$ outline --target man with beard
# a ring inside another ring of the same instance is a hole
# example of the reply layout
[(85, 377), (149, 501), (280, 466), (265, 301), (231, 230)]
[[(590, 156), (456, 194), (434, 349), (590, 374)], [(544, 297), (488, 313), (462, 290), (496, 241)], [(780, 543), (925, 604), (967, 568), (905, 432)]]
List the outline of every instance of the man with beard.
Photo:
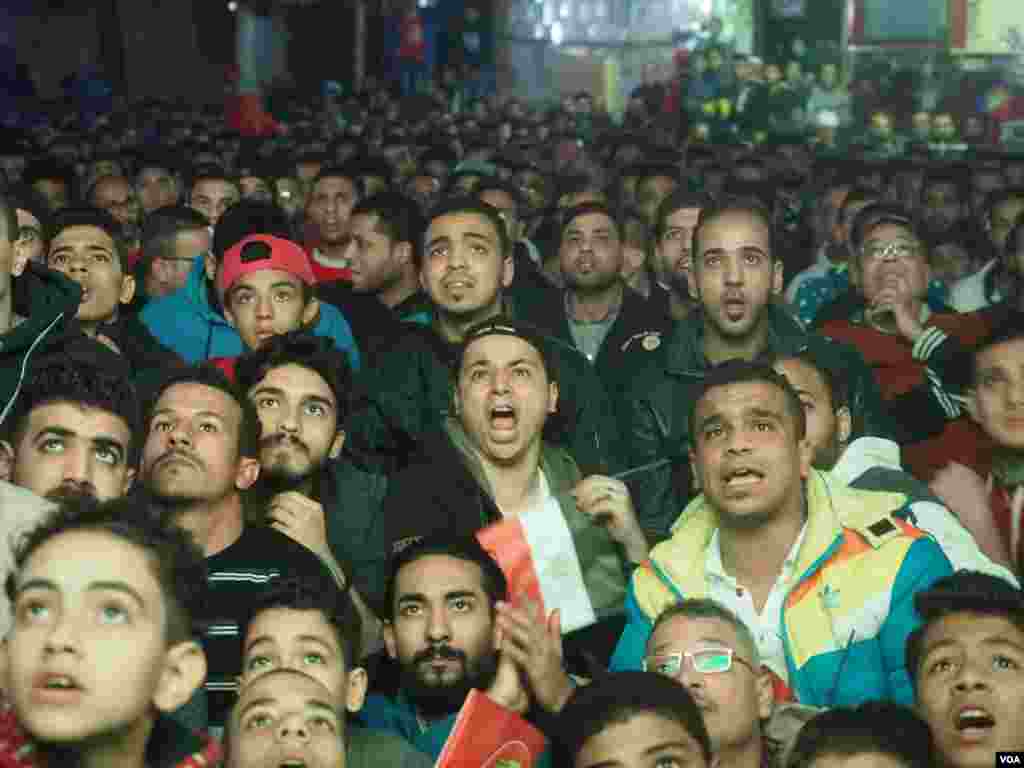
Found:
[(639, 669), (654, 619), (680, 599), (708, 597), (727, 607), (751, 629), (761, 663), (772, 673), (775, 698), (817, 706), (849, 706), (880, 697), (910, 705), (914, 696), (902, 655), (906, 637), (919, 623), (912, 596), (953, 571), (949, 561), (929, 535), (906, 522), (905, 495), (850, 489), (812, 468), (803, 405), (789, 382), (765, 364), (733, 359), (710, 369), (701, 382), (689, 409), (692, 466), (702, 494), (684, 510), (669, 539), (653, 548), (647, 561), (634, 571), (626, 604), (629, 621), (612, 662), (613, 669)]
[[(503, 704), (510, 703), (498, 666), (510, 660), (515, 666), (524, 693), (535, 703), (537, 717), (559, 713), (572, 693), (573, 685), (562, 667), (561, 640), (558, 618), (544, 619), (528, 600), (510, 603), (506, 578), (500, 567), (474, 538), (445, 537), (424, 538), (399, 552), (392, 561), (386, 596), (388, 613), (383, 630), (388, 654), (400, 667), (400, 686), (395, 695), (371, 694), (360, 713), (367, 726), (400, 734), (421, 751), (435, 759), (439, 756), (469, 691), (477, 688)], [(542, 756), (540, 766), (548, 761)]]
[(387, 485), (386, 477), (363, 470), (342, 454), (352, 383), (350, 370), (327, 339), (298, 331), (273, 338), (263, 347), (239, 359), (236, 371), (237, 382), (260, 416), (260, 475), (246, 504), (253, 514), (314, 552), (324, 562), (343, 586), (346, 573), (353, 575), (352, 595), (362, 614), (364, 629), (363, 647), (373, 647), (379, 640), (379, 623), (366, 608), (362, 597), (374, 602), (382, 598), (385, 585), (387, 552), (383, 542), (374, 540), (379, 527), (373, 524)]
[(702, 210), (711, 202), (705, 195), (678, 188), (666, 198), (658, 208), (655, 227), (654, 263), (657, 285), (652, 292), (659, 290), (667, 294), (669, 310), (673, 320), (683, 320), (697, 304), (690, 294), (689, 282), (692, 275), (692, 235)]
[(606, 389), (613, 392), (623, 373), (623, 352), (636, 340), (658, 338), (669, 327), (669, 319), (653, 312), (645, 299), (627, 286), (622, 278), (623, 248), (619, 222), (608, 206), (598, 203), (584, 203), (563, 213), (559, 253), (565, 291), (560, 305), (538, 307), (538, 313), (547, 310), (551, 317), (538, 317), (538, 324), (552, 335), (574, 346), (595, 368)]
[(651, 543), (665, 538), (692, 493), (690, 468), (686, 453), (690, 432), (686, 413), (706, 374), (716, 365), (732, 358), (751, 360), (788, 353), (804, 348), (846, 370), (850, 386), (850, 404), (856, 426), (867, 434), (887, 434), (880, 420), (882, 412), (878, 389), (860, 355), (847, 344), (838, 344), (808, 332), (776, 301), (782, 290), (782, 261), (773, 251), (771, 214), (756, 202), (728, 198), (702, 211), (693, 235), (693, 269), (689, 293), (700, 306), (684, 321), (676, 323), (660, 344), (641, 344), (637, 354), (644, 358), (629, 367), (633, 378), (624, 391), (625, 465), (638, 466), (669, 460), (634, 476), (630, 483), (640, 522)]
[(266, 583), (284, 574), (326, 579), (326, 569), (311, 551), (279, 532), (265, 526), (245, 525), (241, 493), (255, 483), (259, 474), (260, 419), (253, 405), (215, 367), (199, 366), (175, 370), (159, 386), (147, 406), (141, 472), (146, 490), (165, 508), (169, 519), (189, 531), (206, 556), (208, 575), (208, 595), (202, 615), (197, 618), (208, 660), (207, 693), (210, 727), (222, 727), (237, 689), (242, 653), (239, 627)]

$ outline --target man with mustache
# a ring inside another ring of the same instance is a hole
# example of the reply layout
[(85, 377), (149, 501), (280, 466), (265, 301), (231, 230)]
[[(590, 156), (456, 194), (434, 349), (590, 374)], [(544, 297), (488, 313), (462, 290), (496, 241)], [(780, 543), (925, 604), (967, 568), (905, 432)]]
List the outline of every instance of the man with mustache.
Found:
[(603, 203), (585, 203), (563, 212), (559, 256), (565, 291), (558, 301), (539, 303), (538, 312), (547, 311), (547, 317), (538, 317), (538, 323), (552, 335), (575, 347), (593, 366), (607, 389), (613, 391), (622, 377), (624, 351), (633, 343), (659, 338), (669, 325), (669, 319), (658, 314), (644, 298), (627, 286), (621, 276), (624, 256), (621, 224), (612, 210)]
[(346, 572), (353, 576), (352, 595), (362, 614), (364, 628), (363, 647), (372, 648), (379, 643), (379, 622), (366, 608), (361, 598), (376, 601), (383, 597), (386, 578), (387, 545), (380, 538), (381, 527), (374, 523), (387, 486), (386, 477), (365, 470), (342, 454), (353, 376), (328, 339), (303, 332), (293, 332), (270, 339), (263, 347), (239, 359), (236, 371), (238, 384), (258, 413), (263, 431), (259, 445), (260, 475), (246, 504), (254, 516), (316, 553), (344, 585)]
[(758, 656), (773, 678), (774, 699), (825, 707), (850, 706), (881, 697), (910, 705), (914, 695), (902, 653), (907, 636), (921, 623), (913, 604), (914, 594), (952, 572), (951, 564), (933, 538), (906, 521), (906, 495), (850, 489), (811, 467), (812, 450), (807, 438), (803, 405), (790, 383), (766, 364), (735, 360), (716, 366), (705, 377), (688, 413), (692, 437), (691, 462), (702, 494), (684, 510), (669, 539), (653, 548), (647, 561), (634, 571), (626, 604), (629, 621), (612, 661), (613, 668), (634, 669), (640, 667), (655, 618), (680, 599), (709, 597), (730, 609), (751, 629)]
[(654, 233), (654, 269), (657, 280), (657, 288), (667, 293), (670, 315), (675, 320), (683, 320), (697, 304), (690, 294), (689, 284), (693, 271), (692, 248), (692, 234), (702, 210), (711, 202), (705, 195), (678, 188), (666, 198), (658, 208)]
[(326, 579), (326, 567), (310, 550), (270, 527), (245, 524), (241, 493), (256, 483), (260, 470), (259, 457), (260, 419), (252, 403), (212, 365), (177, 369), (162, 382), (147, 405), (141, 473), (146, 491), (164, 507), (169, 518), (190, 532), (205, 554), (208, 573), (208, 596), (198, 620), (208, 660), (206, 687), (211, 728), (222, 727), (237, 687), (242, 655), (240, 625), (266, 583), (284, 574)]
[(660, 344), (641, 344), (637, 349), (638, 360), (630, 360), (630, 383), (624, 389), (624, 458), (627, 466), (641, 466), (667, 458), (672, 463), (635, 475), (630, 484), (641, 525), (651, 542), (663, 539), (693, 493), (686, 451), (690, 434), (686, 414), (707, 373), (717, 364), (734, 358), (753, 360), (790, 353), (805, 348), (847, 372), (854, 424), (868, 434), (886, 434), (878, 388), (857, 350), (807, 332), (778, 302), (782, 289), (783, 261), (775, 250), (771, 213), (758, 203), (744, 198), (727, 198), (701, 211), (692, 235), (693, 270), (689, 284), (690, 295), (700, 304), (685, 320), (676, 323)]
[[(574, 689), (562, 667), (560, 626), (557, 619), (544, 620), (535, 605), (508, 602), (506, 577), (499, 566), (473, 537), (436, 536), (416, 541), (393, 557), (387, 588), (384, 638), (388, 654), (400, 667), (400, 686), (393, 696), (377, 693), (368, 696), (360, 715), (368, 727), (397, 733), (436, 760), (470, 691), (478, 688), (504, 707), (524, 712), (529, 698), (536, 703), (536, 712), (558, 713)], [(545, 765), (547, 756), (543, 755), (539, 765)]]

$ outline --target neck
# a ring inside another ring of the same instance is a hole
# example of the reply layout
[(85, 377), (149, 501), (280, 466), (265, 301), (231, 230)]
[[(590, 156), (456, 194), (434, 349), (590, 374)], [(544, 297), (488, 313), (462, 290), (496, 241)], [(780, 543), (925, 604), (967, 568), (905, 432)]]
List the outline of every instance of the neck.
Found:
[(570, 289), (569, 294), (570, 300), (569, 304), (571, 313), (576, 320), (582, 322), (598, 322), (606, 320), (613, 311), (621, 304), (624, 288), (622, 282), (617, 280), (610, 285), (599, 290), (583, 292), (577, 289)]
[(730, 338), (722, 336), (714, 326), (705, 318), (703, 322), (704, 330), (703, 344), (705, 356), (711, 364), (717, 364), (733, 358), (739, 358), (749, 361), (755, 360), (767, 347), (768, 329), (766, 318), (762, 318), (757, 327), (744, 337), (738, 338)]
[(189, 532), (206, 557), (212, 556), (224, 550), (236, 542), (241, 537), (244, 527), (241, 498), (237, 491), (216, 502), (199, 502), (179, 512), (176, 520), (177, 524)]
[(314, 252), (313, 256), (315, 261), (323, 265), (336, 268), (345, 268), (349, 266), (349, 262), (345, 255), (347, 247), (347, 240), (339, 243), (321, 243)]
[(381, 291), (377, 295), (377, 299), (388, 308), (392, 309), (400, 304), (408, 298), (416, 293), (418, 285), (415, 275), (404, 275), (401, 279)]
[(764, 746), (760, 727), (756, 727), (750, 739), (743, 744), (723, 746), (715, 752), (716, 768), (761, 768)]
[(539, 456), (540, 452), (540, 441), (538, 440), (514, 465), (498, 466), (487, 460), (482, 458), (483, 469), (493, 491), (496, 504), (504, 517), (517, 517), (528, 504), (539, 486), (540, 474)]
[(154, 720), (150, 717), (145, 717), (142, 721), (131, 725), (127, 733), (122, 732), (100, 743), (91, 744), (75, 750), (42, 747), (43, 765), (70, 765), (79, 768), (145, 768), (145, 760), (146, 746), (154, 726)]
[(498, 301), (493, 305), (471, 313), (456, 315), (439, 309), (436, 313), (436, 329), (446, 341), (453, 343), (461, 343), (465, 336), (465, 332), (477, 323), (495, 316), (502, 312), (502, 301)]
[(755, 592), (758, 585), (762, 586), (774, 584), (805, 522), (804, 498), (802, 490), (796, 501), (788, 503), (791, 508), (783, 511), (761, 525), (747, 528), (721, 524), (719, 536), (723, 567), (739, 582)]

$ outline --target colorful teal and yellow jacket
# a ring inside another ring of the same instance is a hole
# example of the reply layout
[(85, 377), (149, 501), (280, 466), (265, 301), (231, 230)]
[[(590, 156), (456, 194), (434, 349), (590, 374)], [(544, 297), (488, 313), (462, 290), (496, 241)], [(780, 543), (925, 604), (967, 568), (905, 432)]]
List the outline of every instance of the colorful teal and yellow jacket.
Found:
[[(921, 622), (913, 607), (913, 596), (953, 570), (949, 561), (934, 540), (897, 516), (908, 501), (904, 495), (851, 489), (814, 470), (807, 480), (808, 524), (795, 571), (801, 575), (785, 599), (780, 617), (790, 688), (800, 703), (829, 707), (855, 705), (868, 699), (891, 699), (910, 706), (914, 698), (904, 659), (906, 638)], [(681, 599), (706, 597), (705, 551), (717, 526), (716, 514), (700, 495), (687, 507), (672, 529), (672, 538), (653, 548), (649, 560), (633, 573), (626, 604), (628, 622), (612, 660), (612, 669), (639, 669), (652, 623), (662, 610)]]

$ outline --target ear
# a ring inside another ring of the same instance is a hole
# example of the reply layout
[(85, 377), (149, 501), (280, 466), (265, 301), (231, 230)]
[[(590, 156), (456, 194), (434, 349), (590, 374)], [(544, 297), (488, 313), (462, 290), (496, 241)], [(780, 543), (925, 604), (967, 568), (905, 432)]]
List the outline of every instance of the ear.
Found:
[(772, 677), (770, 672), (767, 668), (762, 666), (755, 680), (757, 705), (760, 719), (764, 720), (770, 717), (773, 711), (774, 701)]
[(510, 286), (514, 277), (514, 261), (511, 253), (512, 245), (510, 245), (510, 253), (504, 257), (504, 261), (502, 275), (502, 286), (506, 288)]
[(128, 469), (126, 473), (123, 485), (123, 495), (127, 495), (133, 484), (137, 473), (137, 469)]
[(203, 255), (204, 262), (207, 279), (212, 283), (215, 282), (217, 266), (216, 258), (212, 252), (208, 250)]
[(336, 434), (331, 444), (329, 451), (329, 457), (333, 459), (338, 457), (344, 445), (346, 438), (346, 431), (339, 429)]
[(6, 481), (10, 482), (13, 475), (15, 452), (11, 444), (7, 441), (0, 440), (0, 480)]
[(366, 670), (362, 667), (355, 667), (349, 671), (347, 679), (347, 689), (345, 695), (345, 702), (346, 710), (350, 713), (355, 714), (362, 708), (367, 690), (368, 684), (368, 676)]
[(397, 646), (394, 627), (390, 620), (385, 620), (382, 624), (382, 634), (386, 651), (389, 658), (393, 660), (397, 659)]
[(128, 305), (132, 300), (136, 290), (136, 281), (134, 275), (123, 275), (119, 300), (121, 304)]
[(311, 298), (306, 305), (301, 316), (301, 323), (303, 328), (311, 329), (316, 323), (319, 317), (320, 305), (318, 298)]
[(557, 409), (557, 405), (559, 396), (559, 389), (557, 383), (551, 382), (549, 385), (549, 390), (548, 413), (555, 413)]
[(11, 266), (11, 273), (12, 277), (19, 277), (23, 272), (29, 259), (29, 249), (27, 244), (20, 239), (15, 241), (13, 252), (14, 256)]
[(964, 402), (967, 411), (972, 420), (980, 425), (981, 423), (979, 416), (976, 389), (972, 388), (967, 390)]
[(852, 431), (852, 418), (850, 410), (848, 406), (842, 406), (836, 412), (836, 430), (839, 443), (844, 445), (849, 441)]
[(260, 473), (260, 464), (258, 459), (247, 457), (240, 457), (236, 471), (235, 486), (238, 490), (246, 490), (254, 485)]
[(776, 260), (772, 266), (772, 293), (775, 295), (781, 295), (783, 291), (784, 285), (783, 262), (781, 258)]
[(204, 680), (207, 672), (207, 660), (202, 648), (194, 641), (190, 640), (176, 644), (165, 652), (164, 665), (152, 700), (159, 711), (166, 713), (171, 712), (186, 704)]

